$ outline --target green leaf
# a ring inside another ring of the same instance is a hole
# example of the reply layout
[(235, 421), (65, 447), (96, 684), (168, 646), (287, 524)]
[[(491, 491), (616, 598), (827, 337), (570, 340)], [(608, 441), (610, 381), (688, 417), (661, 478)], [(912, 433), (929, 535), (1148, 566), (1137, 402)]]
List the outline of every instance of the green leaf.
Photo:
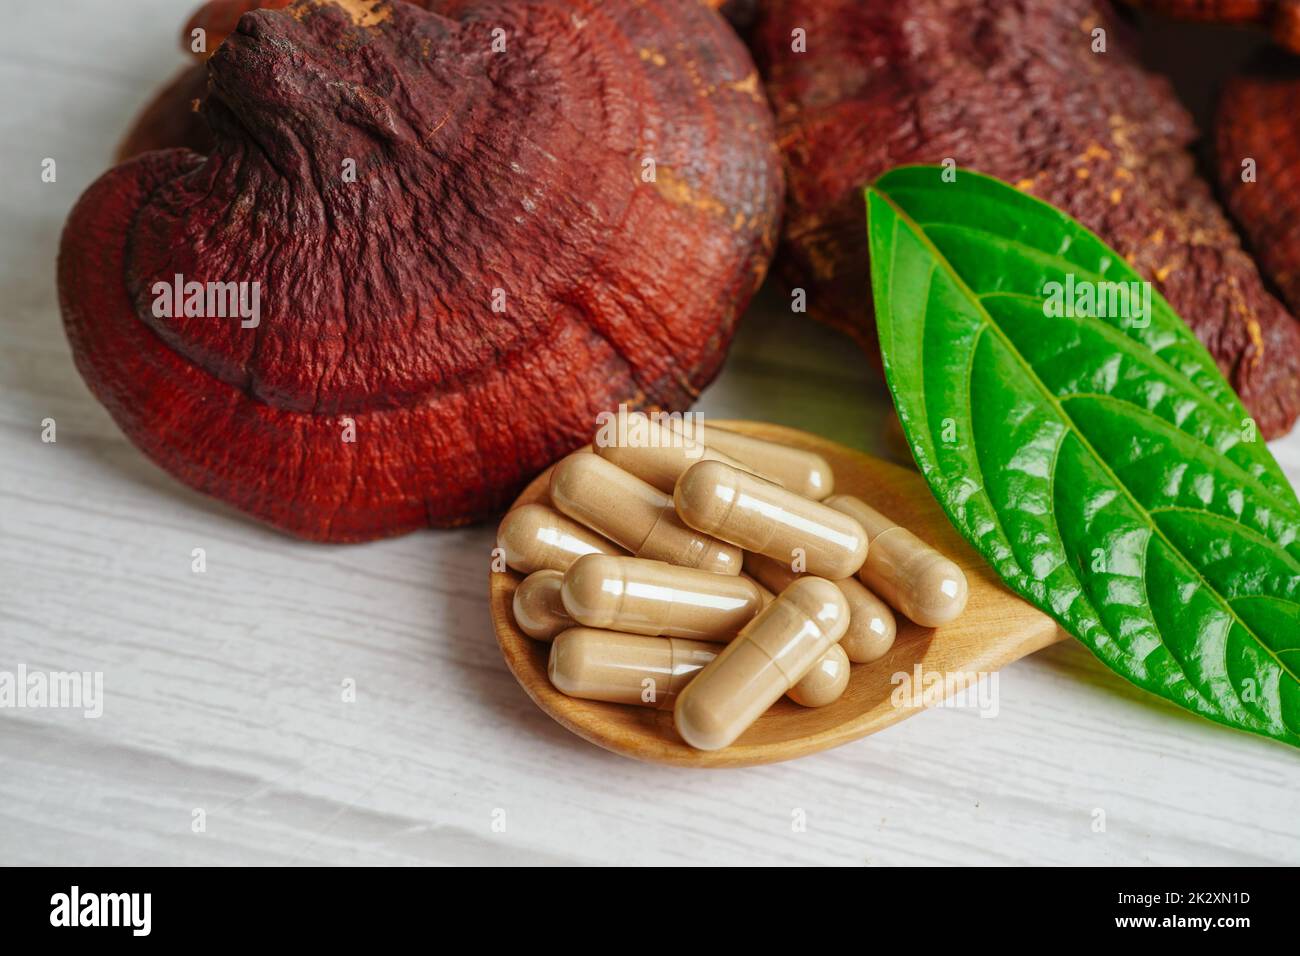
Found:
[(997, 180), (967, 171), (944, 183), (940, 167), (901, 167), (885, 174), (866, 190), (874, 301), (887, 380), (918, 465), (950, 519), (1013, 590), (1048, 613), (1125, 679), (1208, 718), (1300, 747), (1300, 502), (1210, 356), (1159, 294), (1151, 293), (1149, 316), (1136, 309), (1112, 317), (1062, 316), (1056, 284), (1142, 282), (1122, 258), (1067, 215)]

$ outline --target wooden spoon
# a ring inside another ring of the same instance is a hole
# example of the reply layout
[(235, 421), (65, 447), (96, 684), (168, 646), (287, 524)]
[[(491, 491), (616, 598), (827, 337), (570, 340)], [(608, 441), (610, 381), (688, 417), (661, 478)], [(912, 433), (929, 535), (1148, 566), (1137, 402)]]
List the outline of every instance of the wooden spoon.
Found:
[[(506, 663), (530, 697), (553, 718), (574, 733), (606, 749), (640, 760), (691, 767), (737, 767), (781, 761), (840, 745), (882, 729), (940, 700), (942, 689), (934, 685), (921, 703), (906, 698), (894, 705), (900, 672), (913, 679), (917, 664), (927, 673), (951, 676), (950, 692), (968, 684), (971, 675), (991, 672), (1066, 637), (1051, 618), (1012, 594), (945, 518), (924, 480), (916, 473), (805, 432), (776, 425), (739, 421), (717, 423), (752, 436), (818, 452), (832, 464), (836, 492), (857, 495), (952, 558), (966, 572), (970, 587), (968, 606), (957, 622), (935, 629), (921, 628), (899, 615), (898, 637), (889, 654), (874, 663), (853, 665), (849, 686), (838, 702), (821, 708), (807, 709), (783, 698), (728, 748), (712, 752), (697, 751), (684, 743), (673, 728), (671, 709), (661, 710), (573, 699), (554, 689), (546, 675), (550, 644), (531, 640), (514, 625), (512, 595), (522, 576), (509, 571), (490, 574), (491, 616)], [(527, 487), (514, 506), (546, 499), (550, 474), (548, 469)]]

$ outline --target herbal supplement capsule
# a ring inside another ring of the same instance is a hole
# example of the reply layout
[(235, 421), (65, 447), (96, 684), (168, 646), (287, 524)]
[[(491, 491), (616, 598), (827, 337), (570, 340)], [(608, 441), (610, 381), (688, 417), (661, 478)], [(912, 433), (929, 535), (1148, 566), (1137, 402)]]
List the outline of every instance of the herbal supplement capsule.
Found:
[[(897, 630), (896, 619), (889, 606), (855, 578), (846, 578), (833, 582), (846, 599), (850, 610), (850, 623), (839, 643), (852, 663), (868, 663), (879, 659), (893, 646)], [(746, 552), (743, 564), (745, 571), (766, 587), (779, 593), (799, 576), (785, 564), (767, 556)]]
[[(805, 706), (824, 706), (806, 701), (822, 699), (827, 704), (840, 696), (847, 685), (850, 675), (849, 665), (851, 658), (843, 651), (841, 646), (848, 637), (848, 632), (839, 644), (833, 645), (815, 664), (812, 671), (787, 692), (787, 696)], [(843, 662), (843, 684), (833, 698), (827, 699), (831, 693), (830, 676), (840, 671), (836, 662)], [(764, 608), (775, 599), (775, 595), (761, 584), (755, 583), (761, 594)], [(850, 629), (854, 626), (850, 616)], [(746, 564), (751, 555), (746, 554)], [(799, 696), (806, 698), (800, 701)], [(742, 578), (748, 576), (742, 573)]]
[(574, 627), (559, 633), (552, 643), (548, 664), (548, 675), (553, 686), (570, 697), (666, 709), (671, 706), (680, 690), (717, 655), (719, 645), (682, 639), (636, 635), (584, 627)]
[(637, 556), (716, 573), (739, 575), (742, 555), (739, 548), (688, 528), (675, 514), (672, 499), (645, 482), (596, 455), (577, 455), (563, 460), (553, 470), (550, 485), (551, 500), (560, 511), (612, 540)]
[(845, 598), (850, 610), (850, 624), (840, 643), (852, 663), (870, 663), (883, 657), (893, 646), (897, 632), (896, 618), (889, 606), (856, 578), (848, 578), (833, 582)]
[(892, 606), (916, 623), (926, 627), (934, 627), (950, 622), (963, 611), (968, 597), (968, 585), (965, 575), (957, 565), (924, 542), (859, 499), (848, 495), (835, 495), (825, 503), (854, 518), (867, 530), (870, 541), (870, 551), (859, 575), (864, 584), (887, 600)]
[(743, 571), (771, 591), (778, 594), (800, 576), (786, 562), (747, 550), (743, 557)]
[[(847, 631), (840, 643), (832, 646), (818, 661), (808, 675), (787, 692), (787, 696), (806, 706), (822, 706), (818, 704), (809, 704), (796, 698), (796, 692), (810, 699), (824, 698), (831, 692), (828, 685), (830, 675), (837, 672), (835, 661), (843, 661), (844, 686), (847, 686), (850, 672), (848, 665), (851, 660), (840, 647), (849, 636)], [(775, 595), (760, 583), (753, 581), (760, 594), (763, 608), (776, 599)], [(741, 577), (750, 580), (755, 580), (742, 572)], [(746, 554), (746, 564), (752, 555)], [(843, 687), (836, 694), (836, 698), (842, 693)], [(850, 631), (853, 626), (850, 616)], [(763, 558), (766, 562), (772, 559)]]
[(575, 623), (565, 610), (561, 594), (564, 574), (556, 570), (544, 569), (532, 573), (516, 587), (512, 603), (514, 618), (517, 625), (526, 635), (536, 640), (549, 641), (562, 630), (572, 627)]
[[(619, 703), (666, 708), (685, 684), (720, 652), (719, 643), (629, 634), (570, 625), (555, 638), (548, 663), (548, 672), (553, 686), (568, 696)], [(834, 657), (838, 646), (832, 646), (814, 666), (813, 670), (788, 693), (792, 699), (802, 686), (808, 700), (826, 697), (829, 672), (835, 667), (826, 660)]]
[(720, 460), (737, 467), (746, 467), (738, 461), (707, 447), (689, 430), (680, 431), (662, 426), (644, 413), (632, 412), (619, 417), (623, 434), (603, 437), (599, 432), (592, 446), (595, 453), (616, 466), (636, 476), (662, 491), (671, 495), (678, 479), (690, 466), (702, 460)]
[(761, 596), (761, 601), (762, 607), (766, 607), (770, 603), (775, 600), (775, 594), (758, 581), (756, 578), (742, 572), (741, 577), (751, 580), (758, 589)]
[(756, 617), (679, 695), (674, 712), (675, 727), (686, 742), (697, 749), (717, 750), (730, 744), (781, 696), (802, 679), (841, 636), (848, 625), (849, 611), (842, 594), (829, 581), (806, 576), (795, 581)]
[(825, 706), (839, 699), (848, 685), (850, 674), (850, 659), (841, 644), (832, 646), (816, 663), (812, 669), (788, 691), (787, 695), (790, 699), (803, 706), (813, 708)]
[(801, 549), (808, 574), (835, 580), (852, 576), (861, 566), (867, 554), (867, 534), (855, 520), (819, 502), (812, 501), (721, 462), (705, 461), (692, 466), (680, 479), (673, 495), (678, 513), (686, 525), (746, 549), (789, 562), (796, 549)]
[(498, 528), (497, 543), (504, 552), (507, 566), (526, 575), (545, 568), (563, 572), (576, 558), (589, 553), (617, 554), (621, 552), (617, 546), (547, 506), (533, 503), (515, 508), (506, 514)]
[(822, 500), (833, 492), (833, 473), (829, 462), (822, 456), (816, 453), (726, 430), (715, 425), (683, 424), (679, 430), (707, 447), (740, 463), (741, 467), (782, 486), (789, 491), (814, 500)]
[(563, 576), (562, 601), (568, 615), (584, 626), (648, 635), (658, 635), (708, 641), (730, 641), (762, 608), (762, 593), (753, 581), (745, 577), (718, 574), (635, 557), (588, 555), (575, 561)]

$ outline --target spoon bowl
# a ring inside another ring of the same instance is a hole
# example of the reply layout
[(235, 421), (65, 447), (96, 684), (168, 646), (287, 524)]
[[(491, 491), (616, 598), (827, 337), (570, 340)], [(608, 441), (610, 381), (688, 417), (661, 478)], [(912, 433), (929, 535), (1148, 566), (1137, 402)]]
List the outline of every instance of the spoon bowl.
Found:
[[(989, 673), (1068, 636), (1049, 617), (1011, 593), (950, 524), (919, 474), (803, 431), (770, 424), (736, 421), (716, 424), (748, 435), (820, 453), (833, 466), (835, 492), (857, 495), (955, 561), (966, 572), (970, 594), (964, 614), (954, 622), (937, 628), (922, 628), (898, 614), (898, 635), (892, 648), (880, 661), (852, 665), (849, 686), (837, 701), (821, 708), (805, 708), (783, 697), (730, 747), (710, 752), (691, 749), (674, 730), (671, 708), (660, 710), (575, 699), (563, 695), (550, 684), (546, 671), (550, 644), (529, 639), (513, 622), (512, 595), (523, 576), (511, 571), (490, 573), (490, 606), (494, 629), (508, 668), (538, 706), (570, 731), (601, 747), (638, 760), (688, 767), (736, 767), (778, 762), (837, 746), (871, 734), (938, 702), (970, 683), (977, 675)], [(550, 469), (528, 485), (512, 507), (546, 500)], [(913, 689), (918, 665), (921, 674), (941, 676), (945, 680)]]

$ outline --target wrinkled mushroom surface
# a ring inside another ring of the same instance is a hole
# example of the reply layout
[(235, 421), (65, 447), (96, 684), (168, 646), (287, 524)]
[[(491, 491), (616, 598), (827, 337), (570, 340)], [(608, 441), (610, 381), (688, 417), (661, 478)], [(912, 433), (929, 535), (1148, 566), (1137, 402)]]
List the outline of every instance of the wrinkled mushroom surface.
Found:
[[(205, 59), (234, 30), (239, 19), (243, 14), (255, 9), (276, 9), (289, 6), (292, 0), (209, 0), (195, 11), (182, 32), (182, 46), (187, 49), (192, 49), (191, 38), (195, 29), (202, 29), (206, 35), (206, 52), (196, 54)], [(729, 21), (738, 26), (745, 26), (753, 20), (759, 0), (700, 0), (704, 5), (719, 10)], [(438, 0), (406, 0), (424, 8), (438, 7)]]
[[(157, 93), (136, 119), (115, 154), (119, 162), (149, 150), (178, 147), (186, 147), (205, 154), (213, 147), (211, 133), (197, 110), (207, 86), (207, 72), (201, 65), (235, 29), (242, 14), (257, 9), (279, 9), (290, 5), (293, 0), (209, 0), (196, 9), (182, 30), (180, 40), (182, 49), (192, 54), (199, 62), (183, 69)], [(706, 6), (716, 9), (738, 29), (747, 29), (756, 15), (757, 0), (696, 0)], [(406, 0), (420, 7), (435, 10), (447, 6), (440, 0)], [(201, 49), (195, 50), (195, 35), (202, 30)]]
[[(815, 0), (770, 0), (755, 30), (754, 50), (767, 80), (788, 172), (783, 264), (790, 282), (808, 290), (808, 310), (874, 347), (862, 186), (894, 165), (955, 160), (958, 165), (1001, 177), (1062, 208), (1097, 233), (1155, 284), (1210, 350), (1268, 437), (1286, 432), (1300, 410), (1300, 326), (1268, 292), (1185, 149), (1195, 132), (1166, 82), (1144, 72), (1127, 52), (1121, 24), (1092, 0)], [(1107, 52), (1093, 53), (1094, 29), (1106, 29)], [(805, 30), (807, 53), (792, 50), (792, 30)]]
[(1260, 72), (1244, 74), (1231, 80), (1222, 93), (1216, 119), (1216, 151), (1220, 184), (1227, 206), (1244, 230), (1255, 258), (1292, 310), (1300, 314), (1300, 111), (1300, 77), (1294, 67), (1287, 73)]
[[(320, 540), (360, 540), (481, 518), (502, 509), (531, 475), (588, 439), (597, 413), (622, 401), (684, 408), (719, 369), (737, 317), (765, 274), (779, 212), (781, 177), (770, 117), (749, 55), (716, 12), (692, 0), (446, 2), (433, 13), (405, 3), (305, 0), (285, 10), (250, 12), (207, 62), (210, 81), (202, 111), (215, 141), (207, 158), (185, 149), (146, 153), (105, 173), (80, 199), (64, 229), (58, 283), (66, 328), (82, 376), (134, 443), (180, 480), (293, 534)], [(239, 318), (157, 317), (158, 288), (179, 274), (188, 282), (260, 282), (260, 324), (244, 329)]]
[[(183, 147), (207, 154), (213, 145), (212, 134), (200, 111), (201, 102), (206, 92), (208, 75), (203, 63), (235, 28), (240, 16), (256, 8), (279, 9), (289, 5), (292, 0), (210, 0), (197, 9), (183, 28), (180, 39), (182, 49), (192, 54), (197, 62), (183, 68), (160, 90), (135, 119), (116, 151), (116, 159), (120, 162), (150, 150)], [(195, 50), (195, 31), (201, 31), (202, 44)], [(429, 3), (411, 0), (421, 6), (427, 7)]]

